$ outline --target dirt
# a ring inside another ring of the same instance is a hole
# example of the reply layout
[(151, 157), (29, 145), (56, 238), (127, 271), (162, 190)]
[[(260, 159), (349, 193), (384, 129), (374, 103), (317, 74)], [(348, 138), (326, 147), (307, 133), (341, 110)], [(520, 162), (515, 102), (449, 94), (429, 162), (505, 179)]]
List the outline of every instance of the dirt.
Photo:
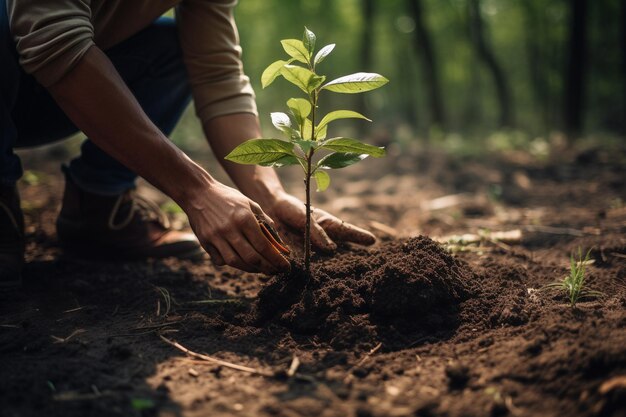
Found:
[(472, 280), (473, 274), (469, 265), (454, 258), (440, 245), (428, 238), (422, 236), (403, 241), (386, 242), (374, 250), (356, 250), (316, 262), (310, 279), (305, 274), (301, 264), (295, 263), (291, 273), (274, 277), (259, 291), (257, 311), (260, 322), (272, 320), (299, 334), (312, 334), (336, 349), (356, 348), (360, 350), (370, 349), (382, 341), (387, 349), (403, 348), (426, 333), (444, 332), (455, 326), (460, 301), (469, 297), (468, 285)]
[[(60, 200), (61, 179), (49, 162), (56, 153), (29, 154), (25, 166), (44, 170), (20, 185), (26, 214), (28, 245), (24, 287), (0, 293), (0, 416), (359, 416), (626, 416), (626, 223), (625, 150), (619, 149), (592, 149), (559, 156), (560, 160), (539, 161), (524, 153), (498, 154), (486, 159), (451, 157), (437, 153), (392, 152), (388, 159), (336, 173), (334, 190), (315, 197), (321, 207), (374, 230), (380, 241), (370, 248), (342, 244), (337, 255), (315, 255), (312, 279), (304, 279), (296, 262), (291, 275), (268, 278), (213, 266), (209, 263), (171, 260), (119, 263), (76, 259), (63, 254), (55, 237), (54, 222)], [(569, 273), (569, 255), (590, 248), (594, 263), (587, 267), (588, 288), (605, 293), (602, 298), (582, 300), (572, 309), (563, 294), (541, 289)], [(159, 334), (196, 352), (255, 369), (266, 376), (243, 372), (210, 362), (195, 361), (160, 338)], [(489, 233), (521, 231), (517, 239), (492, 240)], [(287, 176), (286, 183), (295, 191), (300, 180)], [(458, 237), (467, 233), (480, 237), (469, 243)], [(173, 224), (184, 225), (184, 218), (173, 213)], [(162, 200), (145, 186), (141, 191)]]

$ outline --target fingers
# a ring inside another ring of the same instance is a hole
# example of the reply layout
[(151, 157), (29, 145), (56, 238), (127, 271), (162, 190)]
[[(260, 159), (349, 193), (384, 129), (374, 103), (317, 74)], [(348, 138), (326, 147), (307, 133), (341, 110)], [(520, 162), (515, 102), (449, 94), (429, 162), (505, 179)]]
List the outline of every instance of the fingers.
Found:
[[(249, 272), (262, 272), (271, 274), (290, 270), (290, 262), (281, 255), (264, 235), (253, 212), (247, 211), (234, 216), (233, 223), (230, 227), (224, 228), (218, 239), (213, 241), (211, 245), (207, 245), (210, 249), (213, 244), (219, 254), (211, 254), (212, 258), (219, 262), (220, 258), (228, 265)], [(267, 217), (260, 209), (255, 209), (261, 219)], [(272, 221), (268, 218), (267, 224)]]
[(317, 209), (315, 213), (316, 214), (317, 222), (326, 232), (329, 237), (338, 241), (346, 241), (364, 245), (371, 245), (375, 243), (376, 239), (374, 235), (368, 231), (348, 223), (344, 222), (336, 217), (322, 210)]
[(326, 252), (331, 252), (336, 250), (337, 246), (324, 230), (324, 228), (313, 219), (311, 219), (311, 241), (313, 245), (317, 248)]
[(228, 265), (235, 268), (248, 272), (258, 272), (258, 269), (252, 265), (249, 264), (244, 261), (239, 254), (228, 241), (224, 240), (219, 241), (214, 243), (216, 249), (219, 253), (218, 256), (222, 258), (224, 262), (222, 265)]
[(226, 264), (223, 258), (220, 254), (218, 250), (212, 245), (208, 244), (204, 244), (204, 249), (209, 253), (211, 260), (215, 266), (222, 266)]

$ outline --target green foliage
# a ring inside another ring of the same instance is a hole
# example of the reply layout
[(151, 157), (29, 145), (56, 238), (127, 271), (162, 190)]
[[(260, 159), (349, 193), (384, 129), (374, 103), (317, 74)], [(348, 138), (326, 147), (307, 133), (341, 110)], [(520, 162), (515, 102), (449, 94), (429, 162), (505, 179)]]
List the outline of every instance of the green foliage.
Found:
[(571, 307), (574, 308), (579, 300), (583, 298), (595, 298), (605, 295), (601, 292), (587, 289), (585, 285), (585, 278), (586, 267), (590, 262), (590, 256), (591, 250), (589, 250), (584, 258), (582, 256), (582, 250), (579, 246), (578, 261), (572, 253), (570, 260), (570, 273), (560, 281), (554, 282), (546, 285), (541, 289), (548, 290), (555, 290), (564, 292), (567, 296)]
[[(336, 110), (328, 113), (315, 126), (315, 116), (320, 94), (324, 90), (332, 92), (348, 94), (365, 92), (381, 87), (389, 81), (380, 74), (361, 72), (341, 77), (324, 84), (326, 77), (316, 72), (316, 65), (323, 61), (334, 49), (335, 44), (326, 45), (313, 57), (316, 40), (315, 34), (306, 27), (302, 40), (292, 39), (281, 40), (281, 44), (290, 59), (275, 61), (266, 68), (261, 78), (264, 89), (281, 76), (306, 94), (307, 98), (291, 98), (286, 102), (290, 114), (279, 112), (271, 113), (272, 124), (287, 136), (287, 140), (273, 139), (252, 139), (240, 145), (226, 156), (227, 160), (243, 164), (255, 164), (269, 166), (301, 165), (307, 177), (313, 176), (317, 180), (319, 192), (326, 189), (330, 181), (327, 173), (316, 174), (319, 169), (334, 169), (343, 168), (360, 161), (368, 156), (381, 157), (386, 154), (383, 148), (365, 144), (355, 139), (343, 138), (325, 139), (328, 126), (336, 120), (352, 118), (372, 121), (365, 116), (353, 110)], [(308, 164), (319, 150), (326, 150), (334, 152), (321, 158), (318, 163)]]
[[(300, 164), (305, 175), (307, 220), (305, 232), (305, 264), (308, 274), (310, 253), (310, 186), (311, 178), (315, 180), (319, 192), (326, 190), (331, 182), (327, 170), (343, 168), (356, 163), (370, 156), (378, 158), (385, 156), (384, 148), (365, 144), (355, 139), (339, 137), (326, 139), (328, 127), (332, 122), (343, 119), (358, 119), (372, 121), (365, 116), (353, 110), (337, 110), (329, 112), (316, 124), (316, 118), (320, 96), (323, 91), (347, 94), (359, 93), (374, 90), (386, 84), (388, 80), (380, 74), (361, 72), (340, 77), (326, 83), (326, 76), (318, 73), (315, 68), (335, 49), (335, 44), (326, 45), (315, 54), (316, 35), (305, 26), (303, 40), (291, 39), (282, 40), (281, 44), (290, 59), (275, 61), (264, 70), (261, 78), (263, 89), (272, 84), (277, 78), (282, 77), (305, 93), (305, 98), (290, 98), (287, 102), (289, 113), (277, 112), (271, 113), (272, 125), (286, 136), (286, 140), (274, 139), (252, 139), (241, 144), (226, 156), (227, 160), (242, 164), (253, 164), (276, 167)], [(316, 162), (313, 158), (321, 156)], [(326, 155), (319, 155), (324, 150)]]
[(139, 411), (143, 411), (152, 409), (156, 406), (153, 400), (148, 398), (132, 398), (131, 401), (131, 406), (134, 410)]

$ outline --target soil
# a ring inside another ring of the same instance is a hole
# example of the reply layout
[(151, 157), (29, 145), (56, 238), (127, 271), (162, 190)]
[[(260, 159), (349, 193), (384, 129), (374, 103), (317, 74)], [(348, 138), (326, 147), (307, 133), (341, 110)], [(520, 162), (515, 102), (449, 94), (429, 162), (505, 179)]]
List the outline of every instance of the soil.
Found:
[[(265, 277), (212, 266), (209, 261), (155, 260), (117, 263), (80, 259), (63, 254), (55, 237), (54, 222), (61, 196), (62, 182), (49, 161), (64, 155), (49, 150), (25, 155), (25, 166), (35, 169), (20, 186), (27, 223), (28, 248), (23, 288), (0, 292), (0, 416), (8, 416), (387, 416), (626, 416), (626, 217), (626, 150), (593, 148), (558, 154), (559, 159), (543, 161), (521, 152), (503, 153), (486, 158), (452, 157), (436, 152), (391, 152), (389, 158), (338, 172), (330, 192), (314, 196), (321, 207), (374, 231), (379, 242), (369, 249), (345, 243), (335, 255), (315, 255), (312, 279), (305, 279), (296, 260), (290, 275)], [(588, 287), (605, 293), (601, 298), (584, 299), (571, 309), (564, 294), (541, 289), (569, 273), (569, 255), (589, 248), (594, 262), (587, 267)], [(196, 352), (259, 371), (251, 373), (191, 358), (162, 339), (160, 335)], [(288, 188), (298, 190), (299, 180), (287, 173)], [(143, 185), (142, 192), (165, 203), (164, 198)], [(173, 223), (184, 227), (184, 217), (172, 212)]]
[(265, 285), (259, 293), (256, 311), (260, 323), (271, 320), (299, 334), (310, 334), (327, 343), (333, 348), (367, 350), (382, 342), (387, 349), (398, 349), (427, 334), (446, 332), (457, 325), (458, 304), (469, 296), (468, 283), (472, 282), (473, 274), (469, 265), (456, 259), (440, 245), (428, 238), (420, 236), (406, 241), (385, 242), (379, 248), (372, 250), (353, 250), (335, 257), (318, 260), (314, 265), (310, 280), (305, 274), (301, 264), (295, 264), (290, 274), (276, 276)]

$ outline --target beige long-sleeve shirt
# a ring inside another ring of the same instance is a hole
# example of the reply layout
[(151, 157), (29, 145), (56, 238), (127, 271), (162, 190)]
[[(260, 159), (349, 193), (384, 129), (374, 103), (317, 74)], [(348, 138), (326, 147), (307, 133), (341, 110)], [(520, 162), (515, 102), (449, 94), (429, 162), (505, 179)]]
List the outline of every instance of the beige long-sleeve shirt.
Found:
[(95, 45), (105, 51), (143, 29), (169, 9), (177, 5), (177, 22), (184, 59), (188, 72), (197, 114), (203, 122), (217, 116), (235, 113), (256, 113), (254, 93), (249, 80), (243, 72), (238, 34), (233, 15), (235, 0), (7, 0), (11, 32), (14, 38), (22, 67), (46, 87), (52, 85), (72, 69), (90, 47)]

